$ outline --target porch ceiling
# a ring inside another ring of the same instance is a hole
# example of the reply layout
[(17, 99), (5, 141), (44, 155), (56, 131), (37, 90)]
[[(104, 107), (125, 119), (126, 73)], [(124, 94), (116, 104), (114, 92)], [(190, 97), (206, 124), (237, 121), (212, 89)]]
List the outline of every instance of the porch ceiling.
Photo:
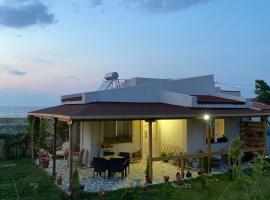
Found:
[(191, 108), (161, 103), (124, 103), (100, 102), (98, 103), (78, 104), (62, 105), (56, 106), (34, 111), (27, 113), (31, 116), (49, 118), (56, 118), (68, 121), (69, 120), (87, 120), (126, 119), (165, 119), (188, 118), (198, 118), (202, 117), (206, 113), (214, 117), (228, 117), (232, 116), (236, 117), (251, 116), (270, 116), (270, 111), (265, 110), (245, 109), (233, 109), (200, 108)]

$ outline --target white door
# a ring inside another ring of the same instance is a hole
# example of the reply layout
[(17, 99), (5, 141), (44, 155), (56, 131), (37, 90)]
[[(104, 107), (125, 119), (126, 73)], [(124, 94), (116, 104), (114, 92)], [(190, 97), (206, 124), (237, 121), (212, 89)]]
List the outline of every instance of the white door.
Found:
[[(149, 123), (144, 121), (142, 121), (142, 130), (143, 136), (142, 134), (143, 151), (143, 157), (146, 159), (149, 151)], [(159, 155), (159, 148), (158, 143), (159, 145), (157, 126), (157, 122), (153, 122), (152, 125), (152, 146), (153, 152), (152, 150), (153, 156), (154, 157), (160, 156)]]

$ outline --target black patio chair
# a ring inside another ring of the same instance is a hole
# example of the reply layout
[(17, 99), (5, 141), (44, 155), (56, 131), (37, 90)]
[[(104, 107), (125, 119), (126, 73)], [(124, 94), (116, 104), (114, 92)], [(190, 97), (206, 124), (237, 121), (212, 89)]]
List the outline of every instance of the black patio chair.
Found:
[(126, 166), (128, 169), (128, 173), (130, 168), (129, 167), (131, 156), (130, 158), (130, 153), (128, 152), (119, 152), (119, 154), (118, 155), (125, 158), (126, 162)]
[(97, 176), (100, 175), (102, 174), (100, 173), (104, 173), (104, 180), (105, 178), (105, 173), (107, 169), (108, 169), (106, 160), (104, 158), (96, 157), (94, 158), (93, 159), (93, 164), (94, 168), (93, 175), (94, 178), (96, 172)]
[(106, 151), (104, 151), (103, 154), (105, 156), (110, 156), (116, 154), (114, 152)]
[(127, 167), (126, 163), (126, 159), (124, 158), (111, 158), (110, 160), (109, 171), (109, 175), (110, 177), (114, 175), (116, 173), (121, 173), (121, 179), (123, 179), (125, 175), (126, 178), (126, 167)]

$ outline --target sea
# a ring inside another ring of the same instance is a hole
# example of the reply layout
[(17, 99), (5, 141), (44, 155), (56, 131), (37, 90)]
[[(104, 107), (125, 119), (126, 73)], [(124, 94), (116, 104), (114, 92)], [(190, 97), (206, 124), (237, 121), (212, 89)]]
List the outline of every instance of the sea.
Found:
[(1, 107), (0, 105), (0, 118), (25, 118), (27, 117), (27, 113), (35, 110), (41, 109), (44, 107), (24, 107), (16, 106), (10, 107), (12, 106), (8, 107)]

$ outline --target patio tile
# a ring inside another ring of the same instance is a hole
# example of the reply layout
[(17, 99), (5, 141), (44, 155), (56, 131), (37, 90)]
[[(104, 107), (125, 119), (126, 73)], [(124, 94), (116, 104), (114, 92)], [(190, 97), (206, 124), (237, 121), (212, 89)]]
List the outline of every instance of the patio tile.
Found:
[[(137, 163), (130, 163), (130, 173), (127, 174), (127, 177), (121, 180), (120, 173), (110, 179), (98, 176), (93, 177), (93, 168), (83, 167), (78, 168), (81, 183), (85, 185), (85, 191), (90, 192), (94, 192), (115, 190), (123, 188), (131, 187), (132, 183), (136, 180), (140, 180), (141, 185), (145, 183), (145, 175), (144, 173), (146, 165), (146, 161), (142, 161)], [(165, 163), (161, 161), (153, 162), (153, 174), (154, 178), (153, 180), (153, 184), (158, 184), (164, 182), (164, 176), (170, 176), (170, 181), (175, 180), (175, 174), (181, 170), (178, 167), (170, 163)], [(64, 191), (68, 191), (68, 182), (69, 178), (68, 173), (68, 164), (67, 160), (56, 160), (56, 169), (57, 175), (62, 175), (62, 185), (60, 186)], [(50, 175), (52, 174), (52, 163), (51, 160), (48, 168), (44, 170)], [(194, 176), (196, 176), (194, 172)]]

